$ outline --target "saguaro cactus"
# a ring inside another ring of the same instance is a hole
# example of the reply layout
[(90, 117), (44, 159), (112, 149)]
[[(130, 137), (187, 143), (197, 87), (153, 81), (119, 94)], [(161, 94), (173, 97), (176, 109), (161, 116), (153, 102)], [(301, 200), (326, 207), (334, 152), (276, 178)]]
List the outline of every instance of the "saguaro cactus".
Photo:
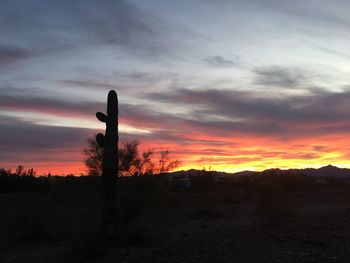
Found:
[(115, 206), (116, 186), (116, 181), (118, 174), (118, 99), (117, 94), (114, 90), (110, 90), (108, 94), (107, 105), (107, 115), (101, 112), (96, 112), (96, 118), (102, 122), (106, 123), (105, 135), (100, 133), (96, 135), (96, 140), (99, 146), (104, 148), (103, 149), (102, 173), (103, 189), (104, 193), (108, 203), (109, 209), (114, 210)]

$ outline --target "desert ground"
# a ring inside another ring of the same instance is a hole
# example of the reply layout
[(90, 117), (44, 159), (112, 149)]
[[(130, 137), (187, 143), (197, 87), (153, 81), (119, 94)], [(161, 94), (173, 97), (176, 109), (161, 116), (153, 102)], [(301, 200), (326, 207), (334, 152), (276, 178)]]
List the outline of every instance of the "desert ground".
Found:
[(165, 178), (152, 179), (147, 182), (119, 182), (118, 206), (120, 213), (117, 235), (106, 237), (101, 230), (101, 197), (96, 179), (52, 179), (49, 187), (39, 191), (9, 192), (0, 194), (0, 262), (67, 262), (257, 262), (350, 262), (350, 186), (342, 183), (324, 184), (320, 185), (315, 182), (307, 187), (289, 189), (274, 182), (257, 184), (230, 182), (206, 183), (186, 189), (172, 188)]

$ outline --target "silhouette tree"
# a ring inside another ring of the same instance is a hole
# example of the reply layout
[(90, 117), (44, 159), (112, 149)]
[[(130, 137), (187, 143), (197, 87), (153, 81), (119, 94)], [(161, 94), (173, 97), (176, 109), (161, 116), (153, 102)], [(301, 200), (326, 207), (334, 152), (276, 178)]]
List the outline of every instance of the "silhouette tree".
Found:
[[(122, 144), (118, 151), (119, 161), (119, 176), (138, 176), (151, 175), (169, 172), (179, 166), (179, 161), (171, 159), (169, 151), (161, 151), (157, 153), (152, 150), (148, 150), (141, 152), (139, 148), (140, 143), (135, 140)], [(89, 175), (94, 176), (100, 176), (102, 173), (102, 164), (103, 148), (98, 145), (94, 139), (88, 137), (87, 142), (87, 146), (83, 149), (83, 153), (86, 157), (84, 162), (88, 170)], [(158, 158), (154, 157), (159, 154)]]
[(91, 176), (101, 176), (102, 174), (102, 166), (103, 152), (103, 148), (98, 145), (95, 139), (91, 138), (88, 138), (86, 147), (83, 149), (83, 153), (85, 156), (84, 163), (88, 170), (88, 174)]
[(171, 160), (170, 155), (170, 151), (166, 150), (160, 152), (160, 156), (158, 162), (158, 168), (157, 172), (160, 173), (165, 173), (170, 171), (178, 167), (180, 163), (178, 160)]
[(18, 165), (16, 169), (16, 173), (18, 176), (22, 176), (25, 172), (24, 167), (23, 165)]
[(119, 150), (119, 167), (121, 175), (141, 176), (159, 174), (168, 172), (178, 167), (179, 163), (177, 160), (171, 160), (169, 151), (160, 151), (158, 159), (154, 156), (158, 154), (152, 150), (147, 150), (142, 153), (139, 149), (139, 142), (134, 140), (134, 141), (124, 143)]
[(27, 170), (26, 175), (30, 177), (33, 177), (36, 173), (33, 168), (29, 168), (31, 169)]

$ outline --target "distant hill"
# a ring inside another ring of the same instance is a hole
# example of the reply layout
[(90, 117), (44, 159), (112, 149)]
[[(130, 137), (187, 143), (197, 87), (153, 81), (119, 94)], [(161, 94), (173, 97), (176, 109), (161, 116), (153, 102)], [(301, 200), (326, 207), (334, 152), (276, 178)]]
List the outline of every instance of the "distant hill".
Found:
[(233, 176), (237, 177), (244, 176), (250, 176), (260, 174), (267, 174), (290, 175), (301, 175), (324, 178), (326, 177), (343, 178), (350, 178), (350, 169), (344, 168), (339, 168), (332, 165), (328, 165), (317, 169), (313, 168), (297, 169), (290, 169), (284, 170), (276, 168), (265, 170), (261, 172), (251, 171), (242, 171), (234, 173), (230, 173), (215, 171), (208, 171), (192, 169), (185, 171), (178, 171), (170, 173), (170, 176), (179, 177), (183, 177), (202, 176), (204, 175), (216, 177), (229, 177)]
[(191, 170), (183, 171), (177, 171), (170, 173), (171, 176), (178, 177), (188, 176), (189, 177), (198, 176), (209, 175), (215, 177), (226, 177), (236, 175), (232, 173), (221, 172), (217, 171), (207, 171), (203, 170), (189, 169)]
[(318, 169), (304, 169), (307, 170), (307, 171), (310, 176), (321, 177), (330, 177), (345, 178), (350, 178), (350, 169), (344, 168), (339, 168), (335, 166), (329, 165), (328, 166), (322, 167)]

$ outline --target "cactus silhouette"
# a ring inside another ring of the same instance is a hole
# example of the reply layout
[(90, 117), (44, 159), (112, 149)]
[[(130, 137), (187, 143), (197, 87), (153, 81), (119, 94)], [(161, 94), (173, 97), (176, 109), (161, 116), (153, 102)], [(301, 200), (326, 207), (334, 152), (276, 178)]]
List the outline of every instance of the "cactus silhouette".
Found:
[(107, 105), (107, 115), (101, 112), (97, 112), (96, 115), (97, 119), (106, 124), (105, 136), (100, 133), (96, 135), (96, 140), (99, 146), (103, 148), (102, 175), (103, 192), (106, 198), (107, 206), (107, 217), (114, 217), (116, 212), (115, 206), (116, 186), (116, 182), (118, 174), (118, 99), (117, 94), (114, 90), (110, 90), (108, 94)]

